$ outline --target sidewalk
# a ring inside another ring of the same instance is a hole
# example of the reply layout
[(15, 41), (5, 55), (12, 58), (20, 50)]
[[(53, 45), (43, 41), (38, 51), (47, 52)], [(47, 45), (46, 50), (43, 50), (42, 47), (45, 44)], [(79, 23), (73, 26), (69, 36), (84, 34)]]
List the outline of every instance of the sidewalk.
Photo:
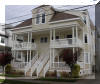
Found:
[(15, 79), (13, 80), (18, 79), (18, 80), (21, 79), (36, 79), (38, 77), (10, 77), (0, 76), (0, 79), (13, 79), (11, 80)]

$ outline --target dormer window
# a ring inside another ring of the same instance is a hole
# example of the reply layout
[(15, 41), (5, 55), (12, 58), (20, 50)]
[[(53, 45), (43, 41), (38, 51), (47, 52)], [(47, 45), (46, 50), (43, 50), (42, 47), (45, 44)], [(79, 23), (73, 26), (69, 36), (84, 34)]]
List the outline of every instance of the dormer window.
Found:
[(86, 25), (86, 16), (84, 16), (83, 20)]
[(45, 13), (43, 13), (42, 16), (42, 23), (45, 23)]
[(37, 14), (36, 20), (36, 24), (39, 24), (40, 22), (40, 14)]
[(43, 9), (39, 9), (41, 10), (38, 10), (37, 14), (38, 13), (36, 16), (36, 24), (46, 23), (45, 22), (45, 13)]

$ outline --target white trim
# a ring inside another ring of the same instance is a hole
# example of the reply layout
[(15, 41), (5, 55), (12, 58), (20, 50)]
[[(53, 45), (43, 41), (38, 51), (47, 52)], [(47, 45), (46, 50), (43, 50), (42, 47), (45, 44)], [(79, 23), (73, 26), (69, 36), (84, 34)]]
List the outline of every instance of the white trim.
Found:
[(49, 22), (51, 24), (56, 23), (69, 21), (76, 20), (82, 20), (79, 18), (74, 18), (70, 19), (62, 20), (57, 21)]
[[(35, 16), (35, 23), (33, 24), (38, 25), (45, 24), (46, 22), (46, 13), (45, 12), (41, 12), (36, 14), (36, 16), (37, 16), (37, 14), (38, 14), (40, 15), (39, 24), (36, 24), (36, 22), (37, 18), (36, 20), (37, 17), (36, 18)], [(42, 23), (42, 14), (45, 14), (45, 23)]]
[(28, 26), (21, 27), (10, 29), (11, 31), (21, 29), (32, 28), (32, 25)]
[[(66, 28), (69, 27), (67, 28), (72, 27), (78, 25), (79, 26), (77, 23), (76, 24), (66, 25), (58, 26), (52, 27), (41, 29), (35, 30), (31, 30), (32, 33), (33, 32), (37, 32), (44, 31), (52, 29), (60, 29), (66, 27)], [(24, 31), (26, 32), (21, 32), (15, 34), (20, 34), (30, 32), (30, 31)]]

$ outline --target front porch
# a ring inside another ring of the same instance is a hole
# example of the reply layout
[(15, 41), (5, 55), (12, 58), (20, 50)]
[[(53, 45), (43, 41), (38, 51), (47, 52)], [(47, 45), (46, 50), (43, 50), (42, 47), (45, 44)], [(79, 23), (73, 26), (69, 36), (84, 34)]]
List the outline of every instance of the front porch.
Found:
[[(37, 31), (32, 31), (25, 33), (27, 32), (16, 34), (14, 34), (13, 49), (12, 49), (14, 57), (16, 54), (16, 52), (24, 52), (24, 56), (23, 54), (20, 54), (22, 58), (25, 57), (27, 57), (22, 61), (21, 59), (20, 63), (18, 60), (16, 63), (15, 59), (12, 64), (14, 64), (13, 67), (14, 65), (18, 66), (18, 68), (16, 68), (25, 72), (25, 75), (28, 74), (31, 76), (36, 71), (37, 76), (39, 76), (39, 74), (43, 73), (44, 77), (48, 70), (57, 70), (70, 72), (70, 68), (66, 63), (65, 61), (61, 60), (60, 56), (60, 52), (64, 49), (71, 48), (73, 50), (73, 54), (75, 53), (75, 49), (76, 51), (78, 47), (79, 48), (83, 49), (83, 32), (81, 31), (82, 29), (75, 25), (75, 26), (66, 27), (62, 28), (54, 28), (45, 30)], [(84, 65), (84, 59), (80, 64)], [(16, 37), (19, 36), (19, 39)], [(33, 52), (35, 52), (34, 56), (33, 53)], [(84, 57), (83, 54), (82, 57)], [(55, 51), (58, 50), (57, 52)]]

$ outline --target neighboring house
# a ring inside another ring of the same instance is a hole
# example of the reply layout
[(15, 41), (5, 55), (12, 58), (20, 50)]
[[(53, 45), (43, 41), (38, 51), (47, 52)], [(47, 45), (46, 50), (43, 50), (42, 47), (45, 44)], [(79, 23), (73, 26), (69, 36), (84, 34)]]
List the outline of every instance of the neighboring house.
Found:
[(48, 71), (51, 72), (57, 70), (57, 72), (70, 72), (70, 70), (69, 66), (68, 66), (60, 55), (61, 54), (63, 50), (71, 49), (73, 52), (71, 53), (75, 54), (79, 49), (80, 51), (77, 58), (77, 64), (79, 64), (81, 68), (80, 73), (80, 75), (91, 74), (92, 74), (92, 68), (95, 64), (95, 29), (91, 21), (90, 20), (87, 10), (81, 10), (83, 11), (75, 10), (67, 11), (63, 12), (56, 10), (52, 7), (48, 5), (42, 5), (32, 10), (32, 18), (26, 20), (20, 24), (11, 29), (12, 33), (12, 41), (13, 39), (12, 48), (12, 53), (14, 57), (14, 59), (12, 63), (12, 65), (15, 70), (19, 70), (25, 72), (25, 76), (33, 76), (35, 73), (37, 77), (42, 76), (46, 77), (45, 76)]
[(0, 24), (0, 53), (5, 51), (5, 47), (8, 47), (7, 43), (8, 37), (5, 32), (5, 28), (4, 24)]

